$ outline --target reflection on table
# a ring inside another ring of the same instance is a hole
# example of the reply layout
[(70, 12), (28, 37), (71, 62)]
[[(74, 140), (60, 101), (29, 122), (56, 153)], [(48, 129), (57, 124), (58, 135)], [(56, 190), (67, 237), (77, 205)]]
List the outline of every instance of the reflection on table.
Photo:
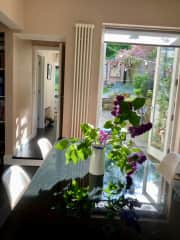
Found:
[[(66, 165), (63, 152), (57, 152), (53, 149), (49, 154), (34, 176), (30, 185), (23, 197), (15, 208), (11, 213), (4, 226), (1, 239), (23, 239), (24, 235), (28, 233), (29, 238), (35, 234), (40, 237), (45, 236), (49, 234), (51, 236), (56, 233), (61, 234), (65, 233), (67, 237), (72, 231), (76, 237), (84, 239), (84, 235), (88, 232), (90, 237), (98, 236), (107, 239), (119, 239), (120, 234), (127, 239), (136, 235), (141, 239), (161, 239), (164, 237), (171, 236), (171, 239), (179, 239), (176, 231), (180, 226), (178, 218), (180, 215), (180, 205), (178, 193), (179, 186), (177, 181), (174, 189), (168, 187), (166, 183), (162, 179), (156, 170), (155, 164), (149, 160), (139, 169), (134, 177), (134, 186), (129, 190), (128, 195), (139, 200), (142, 204), (141, 208), (136, 209), (142, 229), (141, 233), (135, 233), (129, 229), (116, 228), (116, 235), (114, 226), (119, 225), (118, 221), (105, 219), (95, 215), (92, 219), (71, 219), (67, 218), (53, 206), (57, 206), (57, 194), (73, 178), (79, 178), (82, 185), (87, 185), (89, 180), (88, 174), (89, 160), (79, 162), (77, 165), (72, 164)], [(112, 165), (110, 161), (106, 159), (106, 171), (103, 179), (104, 189), (110, 180), (121, 177), (117, 168)], [(68, 233), (67, 228), (73, 230)]]

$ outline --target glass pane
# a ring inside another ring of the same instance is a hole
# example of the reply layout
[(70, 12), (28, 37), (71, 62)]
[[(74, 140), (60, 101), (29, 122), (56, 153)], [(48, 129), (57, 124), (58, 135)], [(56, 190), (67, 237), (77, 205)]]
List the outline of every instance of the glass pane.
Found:
[(152, 198), (155, 203), (158, 203), (158, 199), (159, 189), (161, 186), (160, 187), (161, 182), (160, 179), (161, 181), (160, 175), (157, 171), (155, 165), (156, 164), (154, 164), (150, 161), (148, 161), (148, 169), (147, 178), (146, 189), (146, 193)]
[(151, 138), (151, 145), (156, 148), (162, 151), (164, 150), (165, 138), (166, 126), (166, 122), (168, 114), (169, 98), (170, 92), (171, 82), (173, 67), (173, 62), (174, 58), (175, 50), (174, 48), (169, 48), (165, 47), (160, 49), (160, 63), (158, 77), (157, 90), (155, 100), (154, 110), (153, 121), (153, 126)]

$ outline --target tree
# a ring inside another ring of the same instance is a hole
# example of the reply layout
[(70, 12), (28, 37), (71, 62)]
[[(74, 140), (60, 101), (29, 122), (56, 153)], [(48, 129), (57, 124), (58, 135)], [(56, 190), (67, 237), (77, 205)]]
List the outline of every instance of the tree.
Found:
[(109, 59), (113, 59), (119, 52), (119, 50), (124, 49), (128, 50), (131, 49), (131, 45), (130, 44), (122, 43), (107, 43), (106, 52), (106, 58)]

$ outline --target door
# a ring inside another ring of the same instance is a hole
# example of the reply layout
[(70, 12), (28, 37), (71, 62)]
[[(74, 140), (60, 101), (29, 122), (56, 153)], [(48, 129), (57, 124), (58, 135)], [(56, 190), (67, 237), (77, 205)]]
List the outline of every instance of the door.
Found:
[(32, 98), (33, 103), (32, 122), (32, 137), (35, 137), (37, 133), (37, 128), (39, 128), (41, 123), (45, 121), (43, 121), (44, 117), (44, 113), (42, 110), (41, 106), (43, 106), (44, 102), (44, 68), (45, 60), (43, 56), (38, 55), (36, 48), (34, 51), (34, 67), (33, 65), (34, 71), (33, 90), (33, 100)]
[(37, 80), (37, 90), (38, 88), (37, 95), (37, 128), (43, 128), (45, 127), (44, 118), (45, 120), (44, 103), (44, 73), (45, 61), (45, 57), (43, 56), (38, 55), (38, 63)]
[(65, 54), (65, 47), (64, 43), (60, 43), (59, 48), (59, 53), (60, 51), (59, 58), (59, 99), (58, 103), (57, 120), (57, 132), (56, 130), (57, 136), (56, 134), (57, 138), (58, 139), (62, 138), (63, 119), (63, 113), (64, 95), (64, 72)]
[(178, 72), (179, 54), (179, 49), (171, 47), (158, 47), (157, 52), (156, 68), (155, 72), (154, 85), (153, 97), (152, 102), (151, 121), (153, 125), (152, 129), (149, 135), (147, 152), (158, 160), (162, 161), (162, 159), (170, 150), (170, 145), (172, 134), (172, 129), (173, 115), (175, 103), (176, 85), (176, 81)]

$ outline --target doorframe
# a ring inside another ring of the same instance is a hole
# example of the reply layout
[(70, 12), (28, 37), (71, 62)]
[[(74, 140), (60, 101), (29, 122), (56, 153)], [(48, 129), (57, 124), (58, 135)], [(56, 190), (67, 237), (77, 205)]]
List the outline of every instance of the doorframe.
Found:
[[(98, 110), (99, 103), (99, 99), (101, 99), (102, 95), (100, 87), (103, 85), (103, 77), (102, 79), (103, 73), (103, 65), (104, 47), (103, 49), (104, 43), (104, 33), (105, 29), (115, 29), (131, 31), (142, 31), (162, 33), (170, 33), (179, 34), (180, 36), (180, 28), (178, 27), (155, 26), (141, 25), (125, 24), (113, 23), (103, 23), (101, 29), (101, 39), (100, 48), (99, 75), (98, 79), (99, 85), (98, 95), (97, 102), (97, 108)], [(180, 150), (180, 134), (178, 134), (177, 130), (180, 130), (180, 127), (178, 127), (178, 122), (180, 118), (180, 104), (178, 104), (178, 103), (180, 99), (179, 95), (180, 91), (180, 57), (179, 59), (179, 71), (178, 75), (176, 79), (176, 91), (177, 89), (176, 95), (174, 101), (174, 111), (172, 125), (172, 129), (171, 138), (169, 143), (170, 151), (174, 151), (179, 152)], [(100, 115), (100, 111), (97, 111), (96, 116), (96, 123), (98, 123)], [(178, 46), (172, 46), (180, 49), (180, 45)]]
[[(59, 116), (61, 120), (59, 124), (59, 133), (57, 133), (57, 137), (61, 136), (62, 132), (62, 124), (63, 118), (62, 120), (63, 112), (63, 106), (64, 86), (64, 81), (65, 61), (65, 43), (63, 42), (58, 42), (54, 45), (52, 46), (51, 42), (49, 47), (47, 42), (45, 43), (41, 41), (37, 41), (39, 42), (33, 45), (32, 46), (32, 57), (33, 61), (32, 68), (32, 119), (31, 117), (32, 129), (31, 127), (32, 139), (35, 135), (33, 137), (33, 129), (35, 108), (37, 105), (37, 99), (34, 97), (37, 90), (37, 85), (36, 83), (37, 81), (35, 73), (37, 66), (37, 58), (35, 58), (35, 51), (38, 50), (55, 50), (59, 52), (59, 60), (60, 66), (59, 64), (60, 73), (60, 77), (59, 82), (62, 89), (61, 90), (61, 94), (60, 105), (59, 103), (60, 108), (59, 110), (60, 114)], [(9, 154), (5, 154), (4, 157), (4, 164), (7, 165), (12, 165), (17, 164), (15, 165), (32, 166), (40, 166), (43, 162), (42, 160), (36, 159), (28, 159), (16, 158), (18, 159), (13, 158), (13, 153)], [(42, 44), (46, 44), (45, 46)]]
[[(32, 137), (35, 137), (37, 133), (37, 125), (38, 127), (37, 120), (37, 113), (38, 107), (37, 109), (38, 99), (38, 87), (37, 89), (38, 83), (37, 75), (38, 61), (38, 50), (46, 51), (49, 50), (54, 50), (59, 52), (59, 56), (61, 59), (61, 55), (62, 53), (58, 50), (60, 50), (58, 46), (47, 46), (35, 45), (37, 46), (33, 46), (33, 76), (32, 93)], [(58, 137), (57, 134), (56, 132), (56, 137)], [(60, 83), (60, 78), (59, 81)], [(44, 87), (44, 84), (43, 85)], [(42, 88), (42, 85), (41, 86)], [(44, 97), (44, 94), (43, 95)]]
[[(65, 43), (61, 43), (63, 42), (59, 43), (59, 76), (59, 98), (58, 107), (59, 109), (57, 121), (57, 128), (56, 135), (57, 139), (61, 139), (62, 138), (63, 126), (63, 118), (64, 94), (64, 83), (65, 65)], [(61, 122), (60, 120), (61, 118)]]
[(98, 85), (98, 94), (97, 99), (96, 122), (96, 126), (99, 127), (101, 111), (102, 111), (102, 96), (103, 92), (104, 78), (104, 68), (106, 53), (106, 49), (104, 45), (105, 45), (104, 38), (104, 32), (105, 28), (104, 26), (101, 30), (101, 37), (100, 52), (99, 69), (99, 73), (98, 80), (99, 78)]

